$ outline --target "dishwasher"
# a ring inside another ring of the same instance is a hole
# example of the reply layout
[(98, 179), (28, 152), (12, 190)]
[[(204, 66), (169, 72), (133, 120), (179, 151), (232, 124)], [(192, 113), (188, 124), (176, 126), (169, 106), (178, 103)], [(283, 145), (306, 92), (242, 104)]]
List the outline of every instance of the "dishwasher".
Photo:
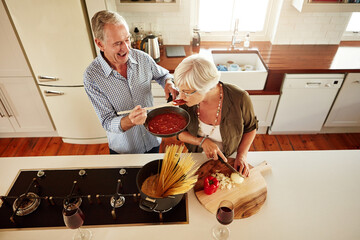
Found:
[(310, 133), (316, 133), (320, 131), (324, 123), (334, 101), (338, 91), (342, 84), (344, 78), (344, 74), (286, 74), (281, 90), (281, 94), (273, 122), (269, 130), (269, 134), (287, 134)]

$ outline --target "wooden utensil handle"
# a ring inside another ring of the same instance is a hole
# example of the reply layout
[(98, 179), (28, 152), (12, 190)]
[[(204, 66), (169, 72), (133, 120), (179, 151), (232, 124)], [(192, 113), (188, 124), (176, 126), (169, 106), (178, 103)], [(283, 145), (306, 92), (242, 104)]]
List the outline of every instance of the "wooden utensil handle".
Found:
[[(151, 110), (162, 107), (170, 106), (174, 105), (173, 102), (171, 102), (164, 104), (150, 107), (146, 107), (143, 109), (147, 110)], [(117, 115), (128, 114), (126, 113), (130, 113), (134, 110), (127, 110), (118, 112), (117, 111)]]

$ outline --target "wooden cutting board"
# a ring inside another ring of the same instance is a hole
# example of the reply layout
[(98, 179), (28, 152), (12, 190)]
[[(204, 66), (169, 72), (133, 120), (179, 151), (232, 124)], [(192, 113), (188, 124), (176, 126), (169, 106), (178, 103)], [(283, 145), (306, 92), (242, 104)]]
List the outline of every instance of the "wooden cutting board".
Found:
[[(223, 200), (231, 200), (234, 205), (234, 218), (237, 219), (246, 218), (258, 212), (266, 200), (267, 194), (267, 187), (266, 182), (262, 174), (263, 173), (272, 168), (265, 162), (263, 162), (257, 166), (254, 167), (250, 166), (250, 175), (240, 184), (236, 184), (236, 187), (231, 189), (219, 189), (214, 193), (210, 195), (205, 194), (203, 190), (204, 178), (205, 178), (218, 170), (226, 175), (231, 176), (231, 171), (224, 164), (219, 161), (209, 160), (200, 167), (197, 172), (198, 176), (198, 180), (194, 187), (195, 195), (202, 205), (209, 211), (215, 215), (219, 204)], [(230, 158), (227, 160), (233, 166), (235, 160)]]

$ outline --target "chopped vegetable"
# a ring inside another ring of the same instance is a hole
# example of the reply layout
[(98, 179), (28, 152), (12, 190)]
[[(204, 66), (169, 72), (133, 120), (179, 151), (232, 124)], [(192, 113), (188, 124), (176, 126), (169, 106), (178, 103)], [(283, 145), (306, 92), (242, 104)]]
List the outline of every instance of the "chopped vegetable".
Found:
[(209, 176), (204, 179), (204, 192), (209, 195), (210, 195), (216, 192), (219, 186), (219, 182), (218, 181), (215, 177), (211, 176)]
[(237, 184), (241, 184), (244, 180), (244, 178), (237, 173), (233, 172), (230, 177), (233, 182)]
[(227, 176), (225, 174), (221, 173), (217, 172), (219, 173), (215, 173), (211, 175), (216, 178), (219, 182), (219, 188), (222, 189), (230, 189), (234, 187), (235, 187), (235, 183)]

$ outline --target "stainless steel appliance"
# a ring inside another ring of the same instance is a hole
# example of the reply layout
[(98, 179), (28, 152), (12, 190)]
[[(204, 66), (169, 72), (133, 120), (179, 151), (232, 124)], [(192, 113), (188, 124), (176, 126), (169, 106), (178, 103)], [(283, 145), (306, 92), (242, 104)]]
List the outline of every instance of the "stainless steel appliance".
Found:
[[(121, 167), (119, 168), (69, 169), (63, 170), (59, 169), (39, 170), (21, 170), (19, 173), (10, 190), (6, 196), (0, 196), (2, 203), (0, 209), (0, 229), (29, 228), (65, 226), (62, 215), (62, 211), (64, 199), (82, 198), (81, 209), (85, 216), (84, 226), (107, 225), (136, 225), (159, 224), (188, 224), (187, 195), (185, 194), (178, 204), (171, 209), (167, 209), (161, 212), (148, 212), (140, 209), (139, 205), (141, 198), (136, 183), (136, 176), (140, 168), (132, 167)], [(74, 192), (70, 197), (70, 192)]]
[(159, 62), (160, 60), (160, 50), (158, 41), (158, 37), (157, 37), (153, 35), (147, 35), (142, 41), (140, 46), (142, 50), (148, 53), (155, 61), (155, 62)]

